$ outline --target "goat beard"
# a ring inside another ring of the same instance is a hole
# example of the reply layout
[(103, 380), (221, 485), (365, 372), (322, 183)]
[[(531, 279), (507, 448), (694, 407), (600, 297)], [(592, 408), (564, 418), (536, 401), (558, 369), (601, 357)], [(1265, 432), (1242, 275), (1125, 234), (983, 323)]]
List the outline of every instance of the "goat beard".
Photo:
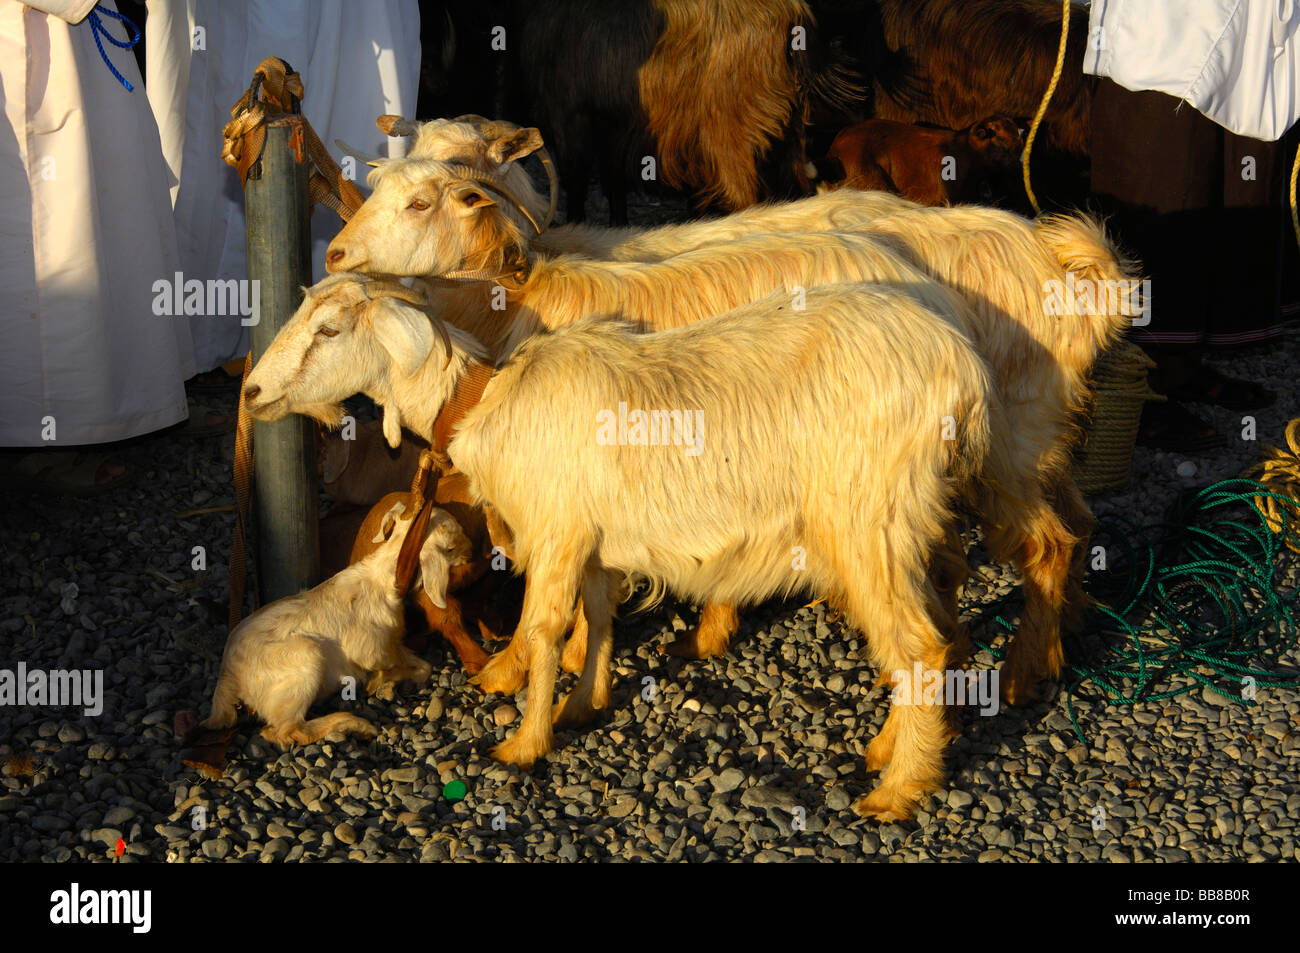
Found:
[(285, 398), (248, 412), (256, 419), (265, 422), (277, 421), (296, 413), (311, 418), (330, 430), (336, 430), (342, 427), (345, 409), (342, 403), (328, 403), (300, 405), (291, 411)]

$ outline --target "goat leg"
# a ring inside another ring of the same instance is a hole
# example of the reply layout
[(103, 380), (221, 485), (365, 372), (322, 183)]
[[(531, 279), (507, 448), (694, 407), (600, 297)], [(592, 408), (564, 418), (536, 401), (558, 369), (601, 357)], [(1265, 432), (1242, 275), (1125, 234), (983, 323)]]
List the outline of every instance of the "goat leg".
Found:
[[(560, 651), (565, 626), (570, 618), (584, 570), (585, 559), (574, 565), (571, 557), (563, 558), (558, 550), (549, 559), (542, 553), (536, 570), (530, 568), (518, 634), (525, 633), (523, 644), (527, 645), (529, 690), (521, 726), (508, 738), (491, 751), (493, 759), (528, 769), (553, 748), (554, 738), (551, 717)], [(578, 547), (565, 547), (570, 554)]]
[(472, 674), (480, 671), (490, 657), (464, 627), (462, 602), (454, 595), (447, 595), (445, 609), (436, 607), (424, 592), (420, 592), (417, 598), (417, 604), (423, 613), (430, 630), (438, 632), (453, 648), (466, 671)]
[(610, 663), (612, 652), (612, 621), (614, 613), (613, 595), (619, 579), (600, 569), (589, 566), (584, 576), (580, 613), (570, 645), (574, 644), (580, 625), (584, 631), (584, 662), (581, 676), (574, 690), (558, 703), (553, 710), (553, 723), (556, 728), (574, 728), (588, 724), (609, 705), (611, 682)]
[(673, 642), (661, 647), (660, 651), (679, 657), (701, 659), (726, 654), (732, 637), (739, 627), (736, 605), (709, 602), (702, 607), (700, 620), (697, 626)]

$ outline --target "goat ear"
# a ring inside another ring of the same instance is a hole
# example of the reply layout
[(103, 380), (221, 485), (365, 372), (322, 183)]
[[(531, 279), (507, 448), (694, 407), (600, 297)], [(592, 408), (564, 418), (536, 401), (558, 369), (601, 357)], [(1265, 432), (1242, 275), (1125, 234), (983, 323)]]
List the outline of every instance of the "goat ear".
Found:
[(381, 519), (379, 527), (375, 537), (370, 541), (374, 543), (381, 543), (390, 538), (396, 525), (396, 521), (407, 508), (406, 503), (400, 501), (395, 503), (384, 515)]
[(401, 418), (400, 414), (391, 401), (383, 407), (383, 419), (382, 426), (385, 440), (392, 449), (399, 449), (401, 442)]
[(328, 434), (324, 440), (324, 447), (321, 478), (323, 484), (334, 484), (348, 467), (352, 441), (346, 440), (335, 434)]
[(499, 166), (524, 158), (542, 147), (544, 142), (538, 128), (522, 128), (492, 142), (489, 146), (487, 152), (488, 157)]
[[(391, 297), (381, 297), (372, 301), (369, 307), (370, 318), (376, 340), (391, 357), (404, 377), (415, 373), (428, 357), (434, 345), (434, 333), (429, 317), (418, 309), (407, 304), (400, 304)], [(385, 435), (389, 436), (386, 424)]]
[(434, 605), (441, 609), (445, 609), (451, 567), (449, 555), (440, 545), (440, 534), (434, 533), (425, 540), (420, 551), (420, 569), (423, 588)]
[(495, 199), (483, 188), (473, 182), (464, 182), (451, 189), (451, 196), (457, 203), (468, 209), (472, 209), (495, 204)]

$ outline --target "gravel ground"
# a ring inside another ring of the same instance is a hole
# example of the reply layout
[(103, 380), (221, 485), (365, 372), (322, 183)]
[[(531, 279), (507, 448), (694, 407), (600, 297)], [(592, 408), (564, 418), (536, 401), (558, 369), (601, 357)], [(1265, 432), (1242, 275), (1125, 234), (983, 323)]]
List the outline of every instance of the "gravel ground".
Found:
[[(616, 687), (611, 716), (588, 731), (559, 734), (557, 751), (529, 776), (491, 762), (485, 752), (514, 727), (525, 698), (483, 697), (437, 641), (426, 654), (436, 669), (430, 688), (399, 692), (394, 703), (364, 698), (355, 708), (384, 731), (374, 742), (325, 743), (283, 753), (262, 742), (249, 722), (235, 736), (225, 778), (211, 782), (182, 766), (171, 723), (179, 709), (207, 710), (223, 642), (231, 514), (176, 514), (234, 502), (228, 472), (234, 437), (192, 439), (173, 432), (140, 440), (120, 452), (140, 481), (95, 501), (13, 496), (0, 518), (4, 540), (0, 668), (100, 668), (105, 672), (104, 713), (88, 718), (75, 709), (0, 707), (0, 860), (107, 859), (120, 836), (127, 861), (650, 859), (655, 860), (1294, 860), (1300, 815), (1300, 697), (1263, 691), (1251, 709), (1204, 690), (1124, 709), (1083, 701), (1077, 709), (1089, 743), (1077, 742), (1061, 692), (1050, 688), (1042, 702), (984, 717), (965, 711), (962, 734), (950, 750), (947, 788), (925, 802), (916, 823), (879, 825), (856, 818), (848, 804), (871, 787), (860, 753), (884, 720), (886, 692), (856, 655), (862, 644), (821, 606), (772, 602), (746, 614), (731, 657), (686, 663), (657, 654), (657, 646), (695, 621), (694, 607), (670, 603), (616, 625)], [(1259, 443), (1234, 440), (1227, 452), (1193, 458), (1195, 475), (1179, 476), (1181, 457), (1138, 449), (1130, 488), (1094, 499), (1095, 509), (1142, 523), (1159, 518), (1180, 489), (1235, 474), (1255, 457)], [(1260, 441), (1278, 441), (1285, 421), (1300, 411), (1300, 334), (1293, 328), (1277, 351), (1222, 359), (1223, 370), (1278, 387), (1278, 405), (1255, 414)], [(985, 566), (963, 597), (968, 612), (1014, 589), (1016, 578), (1006, 567)], [(1228, 435), (1241, 432), (1240, 414), (1199, 406)], [(637, 207), (643, 219), (671, 217), (677, 209)], [(207, 572), (191, 569), (194, 546), (206, 547)], [(469, 793), (453, 803), (442, 788), (463, 781)], [(1072, 662), (1090, 643), (1066, 643)], [(207, 827), (194, 830), (200, 807)]]

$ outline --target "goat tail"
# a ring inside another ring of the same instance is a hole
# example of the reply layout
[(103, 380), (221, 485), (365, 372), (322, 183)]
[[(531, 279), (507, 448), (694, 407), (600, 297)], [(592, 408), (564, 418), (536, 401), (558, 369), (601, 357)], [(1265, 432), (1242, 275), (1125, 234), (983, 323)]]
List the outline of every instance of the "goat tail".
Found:
[(1084, 323), (1079, 329), (1082, 340), (1073, 342), (1076, 347), (1082, 346), (1090, 364), (1098, 354), (1116, 342), (1132, 323), (1133, 316), (1137, 313), (1136, 290), (1137, 266), (1120, 252), (1106, 233), (1103, 223), (1086, 214), (1045, 214), (1034, 221), (1035, 235), (1078, 288), (1088, 288), (1096, 305), (1089, 313), (1078, 314)]
[(236, 723), (237, 717), (236, 709), (240, 700), (236, 680), (223, 669), (216, 686), (213, 697), (211, 713), (203, 724), (203, 728), (216, 729), (230, 727)]
[(824, 185), (828, 186), (833, 183), (837, 183), (845, 179), (846, 173), (841, 159), (831, 156), (808, 161), (805, 165), (805, 173), (810, 183), (814, 183), (819, 189)]

